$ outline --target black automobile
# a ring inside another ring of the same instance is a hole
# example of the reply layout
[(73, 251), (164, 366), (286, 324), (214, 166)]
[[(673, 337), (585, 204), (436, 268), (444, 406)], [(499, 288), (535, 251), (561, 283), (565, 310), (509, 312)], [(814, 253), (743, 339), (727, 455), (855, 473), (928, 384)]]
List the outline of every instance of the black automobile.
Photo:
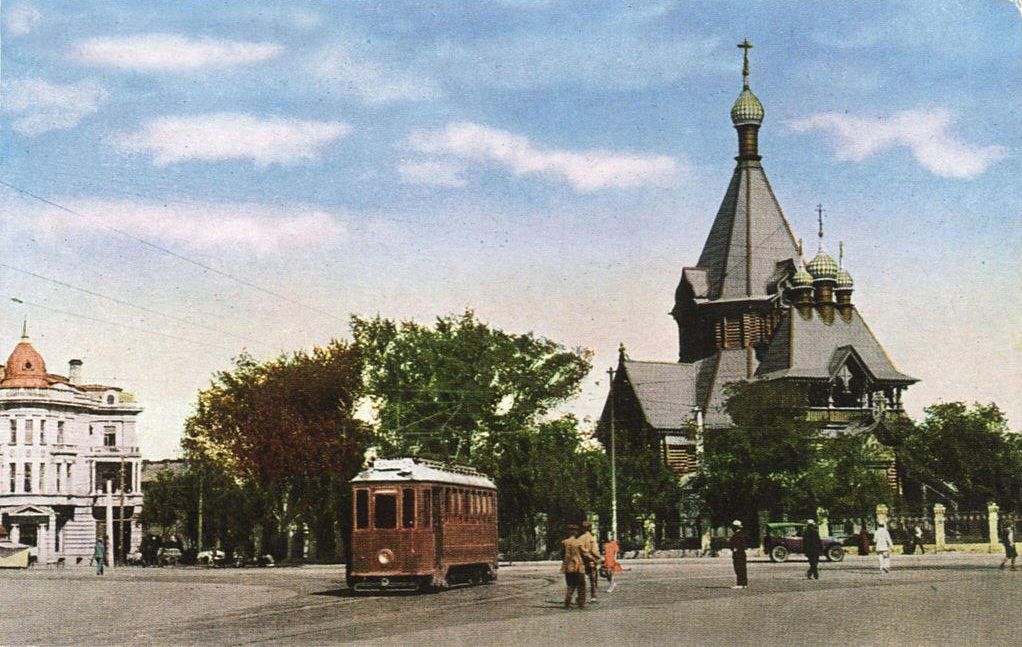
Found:
[[(802, 535), (807, 524), (798, 522), (784, 522), (780, 523), (767, 523), (763, 549), (773, 562), (783, 562), (793, 553), (803, 554)], [(845, 552), (840, 540), (831, 536), (821, 537), (823, 554), (828, 561), (838, 562), (843, 560)]]

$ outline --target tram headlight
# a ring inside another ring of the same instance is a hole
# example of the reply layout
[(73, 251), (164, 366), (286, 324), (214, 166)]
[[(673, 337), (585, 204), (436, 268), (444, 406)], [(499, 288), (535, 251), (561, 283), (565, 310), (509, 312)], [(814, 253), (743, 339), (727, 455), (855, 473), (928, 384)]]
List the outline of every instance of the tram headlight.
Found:
[(389, 549), (383, 549), (378, 552), (377, 557), (378, 561), (382, 566), (386, 566), (390, 564), (394, 561), (394, 553)]

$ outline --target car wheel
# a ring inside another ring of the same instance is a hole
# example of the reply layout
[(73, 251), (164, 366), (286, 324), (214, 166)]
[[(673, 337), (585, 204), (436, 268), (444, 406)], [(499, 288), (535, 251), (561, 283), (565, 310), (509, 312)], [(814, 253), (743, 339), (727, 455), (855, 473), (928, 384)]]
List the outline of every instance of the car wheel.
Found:
[(787, 558), (789, 554), (789, 550), (785, 546), (781, 545), (775, 545), (770, 551), (770, 559), (775, 562), (784, 562)]
[(826, 552), (826, 556), (828, 561), (835, 562), (839, 562), (843, 560), (845, 552), (843, 547), (835, 544), (829, 547)]

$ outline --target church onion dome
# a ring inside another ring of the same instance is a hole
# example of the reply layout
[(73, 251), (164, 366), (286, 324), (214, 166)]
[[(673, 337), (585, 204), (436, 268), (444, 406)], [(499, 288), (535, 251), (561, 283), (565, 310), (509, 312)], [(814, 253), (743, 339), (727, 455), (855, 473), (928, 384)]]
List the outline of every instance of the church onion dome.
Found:
[(791, 282), (791, 287), (794, 289), (807, 288), (811, 288), (813, 277), (804, 268), (800, 268), (792, 275)]
[(836, 278), (836, 289), (841, 290), (851, 290), (854, 285), (852, 278), (846, 270), (842, 269), (838, 271)]
[(21, 341), (16, 346), (7, 360), (3, 379), (0, 383), (0, 387), (17, 388), (45, 388), (49, 387), (46, 368), (43, 358), (34, 348), (26, 336), (23, 336)]
[(840, 270), (838, 263), (831, 257), (824, 252), (820, 251), (808, 264), (806, 269), (815, 281), (829, 280), (834, 281), (837, 277)]
[(757, 97), (752, 92), (746, 85), (731, 109), (731, 119), (735, 127), (736, 126), (751, 124), (761, 125), (765, 112), (763, 106)]

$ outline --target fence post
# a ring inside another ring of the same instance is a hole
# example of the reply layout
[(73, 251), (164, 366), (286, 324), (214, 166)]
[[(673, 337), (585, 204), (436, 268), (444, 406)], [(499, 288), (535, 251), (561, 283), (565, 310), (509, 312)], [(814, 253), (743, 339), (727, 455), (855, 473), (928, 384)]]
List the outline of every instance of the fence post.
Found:
[(825, 537), (830, 536), (829, 521), (829, 512), (823, 508), (817, 508), (817, 520), (819, 533), (821, 537)]
[(946, 546), (946, 535), (945, 530), (946, 510), (944, 505), (938, 503), (933, 505), (934, 527), (936, 550), (944, 550)]
[(876, 519), (878, 524), (882, 524), (886, 526), (888, 521), (888, 517), (889, 509), (886, 504), (881, 503), (876, 506)]
[(987, 506), (988, 514), (989, 546), (991, 552), (998, 552), (999, 548), (999, 539), (998, 535), (999, 521), (999, 506), (993, 502), (989, 502)]

